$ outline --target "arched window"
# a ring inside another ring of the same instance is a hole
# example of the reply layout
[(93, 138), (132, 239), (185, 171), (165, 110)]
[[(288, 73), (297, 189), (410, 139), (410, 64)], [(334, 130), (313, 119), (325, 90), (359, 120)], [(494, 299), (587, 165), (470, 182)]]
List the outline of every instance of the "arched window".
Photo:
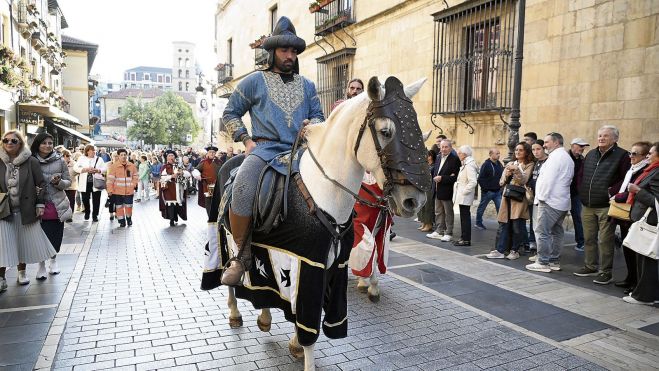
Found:
[(186, 69), (186, 74), (185, 72), (186, 78), (189, 78), (190, 76), (189, 72), (191, 71), (187, 70)]
[(178, 86), (178, 90), (181, 91), (182, 91), (182, 83), (183, 82), (179, 81)]
[(178, 71), (178, 77), (181, 78), (182, 76), (182, 71), (180, 68)]
[(183, 63), (182, 58), (179, 57), (178, 61), (179, 67), (183, 67)]
[(185, 61), (185, 68), (189, 68), (190, 66), (190, 62), (188, 58), (186, 58)]
[(185, 89), (186, 92), (189, 91), (189, 82), (186, 82)]

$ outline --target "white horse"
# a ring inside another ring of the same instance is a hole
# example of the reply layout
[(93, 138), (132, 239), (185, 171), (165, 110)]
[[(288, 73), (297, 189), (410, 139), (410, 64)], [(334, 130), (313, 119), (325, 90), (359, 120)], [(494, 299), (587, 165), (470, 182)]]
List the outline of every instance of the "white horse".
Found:
[[(374, 118), (374, 131), (362, 128), (371, 102), (377, 103), (385, 98), (385, 88), (380, 83), (374, 76), (369, 82), (367, 92), (344, 102), (336, 108), (324, 123), (308, 126), (306, 130), (307, 148), (300, 160), (300, 173), (303, 181), (318, 207), (327, 213), (339, 224), (349, 222), (356, 198), (336, 184), (340, 184), (355, 195), (359, 190), (363, 175), (366, 170), (374, 175), (380, 188), (385, 188), (385, 182), (392, 177), (387, 178), (387, 173), (393, 174), (394, 181), (388, 197), (390, 207), (396, 215), (404, 217), (413, 217), (426, 201), (424, 191), (404, 180), (404, 172), (394, 171), (382, 167), (383, 161), (376, 149), (376, 140), (382, 149), (394, 141), (406, 141), (402, 133), (397, 132), (397, 127), (392, 119), (385, 117)], [(289, 342), (290, 352), (297, 358), (304, 356), (304, 370), (315, 370), (314, 345), (301, 346), (296, 332)], [(230, 312), (229, 322), (231, 327), (241, 327), (243, 323), (237, 304), (235, 289), (230, 286), (228, 301)], [(257, 319), (258, 328), (269, 332), (272, 319), (270, 309), (263, 309)], [(404, 88), (405, 95), (411, 99), (420, 89), (426, 79), (422, 79)], [(417, 144), (421, 138), (420, 133), (413, 141)], [(311, 157), (310, 150), (318, 162)], [(414, 135), (406, 131), (407, 136)], [(370, 280), (377, 282), (377, 277)], [(417, 114), (411, 110), (410, 114)]]

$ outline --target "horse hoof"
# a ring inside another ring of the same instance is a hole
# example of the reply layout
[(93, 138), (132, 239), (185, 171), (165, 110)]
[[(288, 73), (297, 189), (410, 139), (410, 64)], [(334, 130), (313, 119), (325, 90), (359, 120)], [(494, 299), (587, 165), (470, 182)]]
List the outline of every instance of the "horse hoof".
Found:
[(233, 318), (229, 318), (229, 322), (230, 328), (238, 328), (243, 326), (243, 321), (241, 316), (239, 317)]
[(267, 323), (267, 324), (261, 321), (260, 317), (261, 316), (257, 317), (257, 324), (259, 329), (263, 332), (269, 332), (271, 328), (271, 324), (269, 323)]
[(289, 342), (289, 350), (291, 354), (294, 358), (299, 359), (304, 358), (304, 350), (302, 346), (295, 346)]
[(368, 299), (372, 302), (374, 303), (378, 303), (380, 300), (380, 295), (373, 295), (369, 293), (368, 295)]

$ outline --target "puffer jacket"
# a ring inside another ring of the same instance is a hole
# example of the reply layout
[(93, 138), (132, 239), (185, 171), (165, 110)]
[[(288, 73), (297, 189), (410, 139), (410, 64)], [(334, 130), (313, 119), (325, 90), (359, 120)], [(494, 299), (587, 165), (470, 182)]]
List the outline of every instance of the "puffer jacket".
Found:
[(107, 193), (113, 195), (123, 195), (121, 196), (133, 195), (138, 182), (138, 172), (136, 166), (132, 163), (128, 162), (124, 165), (119, 162), (114, 162), (108, 167), (107, 174)]
[[(39, 161), (44, 178), (47, 184), (45, 191), (44, 198), (46, 202), (52, 202), (56, 208), (59, 220), (63, 222), (68, 219), (72, 218), (72, 212), (65, 190), (71, 186), (71, 180), (68, 167), (64, 160), (59, 152), (54, 151), (45, 158), (43, 158), (38, 154), (33, 154)], [(52, 179), (55, 175), (59, 175), (60, 179), (59, 183), (55, 184), (50, 183)]]
[[(31, 156), (31, 152), (25, 147), (12, 162), (9, 157), (4, 148), (0, 147), (0, 192), (9, 192), (12, 211), (17, 208), (20, 212), (22, 225), (27, 225), (39, 221), (37, 214), (36, 209), (44, 207), (43, 199), (45, 183), (39, 163), (37, 159)], [(10, 186), (11, 179), (8, 179), (8, 169), (14, 166), (19, 168), (18, 177), (18, 187)]]
[(587, 207), (594, 208), (608, 208), (610, 199), (609, 188), (614, 189), (613, 194), (617, 193), (619, 189), (627, 171), (631, 165), (627, 150), (619, 147), (616, 143), (602, 155), (597, 147), (588, 152), (585, 156), (582, 181), (578, 190), (582, 204)]

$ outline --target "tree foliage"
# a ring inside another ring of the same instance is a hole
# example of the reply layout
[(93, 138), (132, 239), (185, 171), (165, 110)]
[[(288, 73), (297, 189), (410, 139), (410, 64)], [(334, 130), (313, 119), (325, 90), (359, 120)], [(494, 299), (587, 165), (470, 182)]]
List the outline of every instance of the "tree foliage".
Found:
[(154, 101), (145, 103), (138, 99), (129, 98), (126, 105), (122, 109), (121, 118), (126, 121), (133, 121), (134, 123), (128, 130), (128, 138), (132, 140), (142, 140), (147, 144), (155, 145), (167, 143), (185, 145), (190, 144), (186, 137), (189, 133), (192, 139), (197, 135), (201, 128), (195, 119), (191, 108), (183, 98), (171, 92), (167, 92)]

